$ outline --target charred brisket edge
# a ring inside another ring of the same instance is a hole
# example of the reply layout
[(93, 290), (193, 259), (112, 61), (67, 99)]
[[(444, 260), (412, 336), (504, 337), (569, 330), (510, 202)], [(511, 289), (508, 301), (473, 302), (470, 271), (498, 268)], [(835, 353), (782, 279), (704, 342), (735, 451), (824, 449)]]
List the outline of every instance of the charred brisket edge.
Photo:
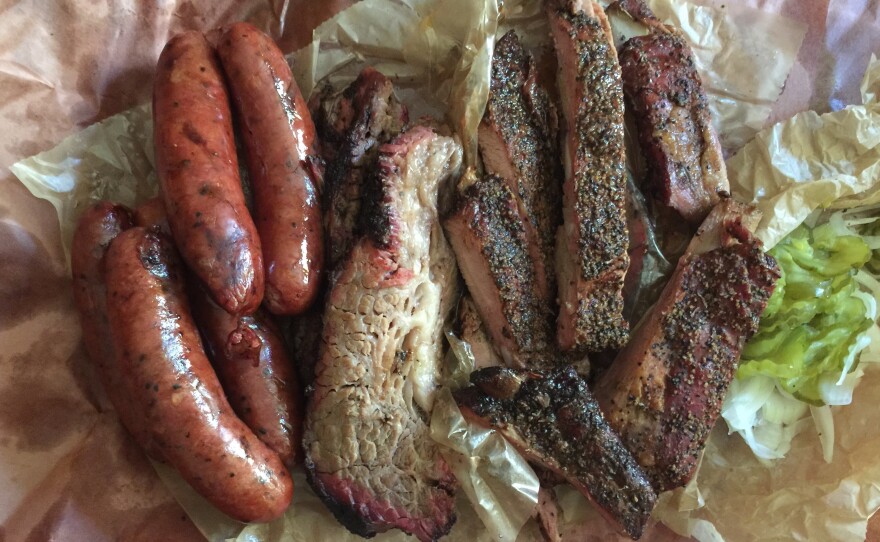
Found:
[(369, 523), (351, 507), (333, 497), (324, 489), (323, 485), (316, 479), (315, 475), (316, 467), (309, 457), (306, 453), (304, 465), (307, 481), (321, 500), (339, 522), (342, 525), (351, 532), (365, 538), (373, 538), (378, 532), (371, 523)]
[(380, 149), (377, 161), (363, 180), (361, 196), (361, 206), (356, 223), (355, 238), (365, 236), (374, 242), (379, 249), (389, 249), (392, 244), (396, 211), (391, 202), (386, 201), (387, 193), (387, 187), (384, 181), (393, 171), (398, 166), (387, 163)]
[[(365, 538), (373, 538), (378, 534), (394, 528), (389, 524), (387, 529), (377, 530), (374, 524), (366, 521), (359, 513), (350, 506), (330, 495), (315, 477), (316, 467), (307, 454), (304, 463), (307, 481), (316, 494), (339, 522), (343, 526), (352, 533)], [(444, 525), (439, 525), (431, 534), (432, 540), (437, 540), (450, 532), (457, 520), (457, 515), (454, 509), (450, 514), (448, 522)], [(455, 487), (437, 482), (430, 483), (430, 486), (439, 488), (451, 496), (455, 495)]]

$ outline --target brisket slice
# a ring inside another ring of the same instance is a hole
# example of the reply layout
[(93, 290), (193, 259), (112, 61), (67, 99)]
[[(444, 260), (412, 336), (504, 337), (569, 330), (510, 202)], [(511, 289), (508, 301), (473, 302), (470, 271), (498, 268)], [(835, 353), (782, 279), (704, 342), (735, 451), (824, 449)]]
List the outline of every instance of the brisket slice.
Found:
[(457, 296), (448, 290), (455, 281), (455, 263), (439, 225), (436, 206), (438, 191), (458, 177), (463, 150), (457, 141), (420, 125), (405, 132), (380, 148), (377, 170), (364, 185), (359, 238), (341, 264), (329, 293), (324, 313), (321, 352), (306, 417), (304, 441), (307, 471), (311, 485), (340, 521), (353, 532), (367, 537), (396, 527), (424, 541), (437, 539), (449, 531), (455, 519), (454, 505), (455, 478), (430, 437), (425, 413), (430, 407), (430, 387), (423, 386), (438, 375), (445, 315)]
[(622, 315), (623, 306), (622, 287), (629, 262), (625, 201), (626, 190), (623, 117), (624, 107), (621, 77), (607, 19), (598, 4), (576, 0), (547, 1), (547, 10), (559, 65), (558, 84), (564, 121), (563, 153), (565, 170), (563, 189), (563, 225), (557, 238), (556, 267), (558, 276), (560, 309), (557, 324), (557, 339), (562, 350), (580, 353), (619, 348), (627, 341), (628, 326)]
[(601, 513), (635, 540), (640, 536), (655, 504), (656, 496), (643, 471), (606, 422), (585, 381), (570, 366), (545, 373), (531, 372), (498, 367), (491, 367), (471, 373), (471, 386), (455, 392), (455, 397), (465, 417), (498, 429), (531, 462), (560, 475), (593, 502)]
[(360, 207), (362, 187), (366, 173), (375, 167), (379, 146), (397, 136), (408, 121), (407, 109), (395, 97), (392, 81), (376, 70), (368, 66), (359, 75), (357, 79), (339, 93), (325, 85), (312, 100), (311, 107), (318, 134), (322, 141), (322, 155), (326, 163), (324, 196), (325, 220), (328, 242), (328, 261), (331, 270), (335, 269), (350, 249), (355, 237), (356, 224)]
[(723, 200), (705, 220), (654, 307), (646, 315), (634, 332), (632, 338), (597, 384), (596, 396), (607, 419), (648, 474), (657, 492), (685, 485), (690, 480), (705, 442), (719, 415), (722, 402), (737, 368), (742, 348), (758, 327), (760, 317), (780, 275), (776, 261), (762, 250), (760, 241), (749, 231), (759, 218), (753, 210), (731, 200)]

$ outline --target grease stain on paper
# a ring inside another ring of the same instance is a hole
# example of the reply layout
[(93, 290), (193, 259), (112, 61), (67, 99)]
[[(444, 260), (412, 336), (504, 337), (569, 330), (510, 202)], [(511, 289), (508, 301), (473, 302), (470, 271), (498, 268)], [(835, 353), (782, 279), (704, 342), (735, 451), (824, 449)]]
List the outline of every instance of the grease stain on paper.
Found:
[(0, 285), (0, 307), (4, 307), (0, 314), (0, 331), (11, 328), (21, 323), (44, 313), (49, 309), (62, 303), (72, 296), (71, 280), (58, 266), (43, 246), (32, 235), (16, 225), (0, 222), (0, 239), (17, 241), (0, 243), (0, 276), (4, 277)]
[[(58, 330), (49, 330), (25, 352), (6, 358), (0, 358), (0, 366), (11, 368), (11, 376), (0, 391), (0, 427), (5, 437), (12, 439), (17, 449), (31, 452), (52, 450), (72, 435), (80, 432), (92, 424), (90, 413), (92, 407), (82, 400), (79, 391), (56, 387), (46, 375), (54, 369), (50, 366), (58, 363), (58, 345), (65, 343), (66, 332)], [(77, 353), (60, 363), (66, 366), (58, 369), (65, 371), (73, 358), (82, 354)]]

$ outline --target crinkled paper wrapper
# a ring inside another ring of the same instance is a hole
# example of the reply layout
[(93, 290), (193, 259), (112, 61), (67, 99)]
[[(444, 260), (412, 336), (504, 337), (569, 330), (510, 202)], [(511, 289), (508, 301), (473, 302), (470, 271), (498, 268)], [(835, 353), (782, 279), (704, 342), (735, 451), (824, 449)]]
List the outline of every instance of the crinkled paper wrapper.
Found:
[[(736, 197), (757, 202), (766, 213), (759, 235), (771, 245), (820, 207), (860, 205), (880, 201), (875, 185), (880, 177), (880, 107), (876, 103), (880, 70), (874, 62), (862, 90), (867, 104), (824, 115), (806, 113), (759, 133), (773, 112), (808, 30), (803, 21), (744, 6), (693, 5), (677, 0), (657, 0), (652, 4), (659, 16), (678, 25), (692, 42), (726, 152), (745, 147), (728, 163)], [(855, 393), (854, 406), (834, 409), (838, 431), (836, 461), (826, 465), (814, 434), (799, 434), (787, 459), (767, 468), (758, 463), (738, 436), (726, 436), (720, 423), (709, 442), (697, 480), (687, 488), (663, 495), (654, 517), (678, 533), (704, 540), (787, 539), (864, 540), (867, 517), (880, 506), (880, 411), (871, 400), (880, 397), (880, 372), (869, 372)], [(415, 114), (444, 118), (461, 136), (471, 164), (476, 156), (475, 132), (486, 101), (491, 53), (496, 34), (514, 26), (539, 57), (548, 53), (547, 26), (537, 2), (505, 1), (501, 26), (497, 27), (498, 5), (490, 0), (363, 0), (316, 28), (313, 43), (291, 55), (297, 80), (306, 94), (322, 80), (341, 85), (353, 80), (360, 68), (369, 63), (395, 79), (401, 96)], [(12, 170), (34, 195), (49, 201), (56, 207), (65, 257), (78, 213), (92, 200), (107, 198), (132, 206), (155, 194), (149, 106), (140, 106), (81, 131), (53, 149), (15, 164)], [(535, 523), (527, 523), (537, 497), (538, 481), (526, 462), (498, 434), (466, 423), (445, 388), (439, 394), (431, 421), (432, 434), (462, 484), (458, 506), (459, 518), (449, 540), (510, 540), (538, 538)], [(357, 540), (334, 520), (306, 484), (302, 471), (293, 473), (296, 485), (294, 505), (283, 518), (270, 524), (245, 526), (223, 516), (187, 487), (170, 468), (155, 464), (156, 471), (202, 532), (211, 540)], [(576, 492), (566, 487), (557, 489), (564, 522), (563, 533), (569, 540), (611, 540), (619, 537)], [(461, 384), (473, 363), (466, 345), (450, 337), (454, 381)], [(675, 539), (669, 531), (655, 526), (645, 535), (648, 540)], [(377, 540), (406, 540), (400, 532), (378, 535)]]

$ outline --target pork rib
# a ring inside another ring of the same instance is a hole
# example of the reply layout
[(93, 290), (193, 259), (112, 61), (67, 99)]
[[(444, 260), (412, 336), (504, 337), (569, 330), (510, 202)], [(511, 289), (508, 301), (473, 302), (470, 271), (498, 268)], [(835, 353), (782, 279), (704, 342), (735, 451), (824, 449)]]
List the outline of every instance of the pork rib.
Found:
[(762, 313), (779, 277), (779, 270), (774, 259), (762, 251), (761, 242), (749, 232), (759, 217), (753, 210), (731, 200), (723, 200), (705, 220), (653, 309), (647, 313), (628, 344), (619, 354), (608, 371), (600, 379), (595, 390), (597, 399), (607, 419), (645, 470), (658, 492), (685, 485), (690, 479), (706, 440), (719, 415), (721, 404), (736, 369), (743, 346), (756, 331)]
[(606, 422), (585, 381), (570, 366), (547, 373), (538, 373), (498, 367), (491, 367), (474, 372), (471, 376), (472, 386), (457, 391), (454, 395), (466, 418), (498, 429), (529, 461), (560, 475), (591, 500), (606, 517), (635, 539), (640, 536), (655, 504), (656, 496), (643, 471)]
[(579, 352), (592, 352), (622, 347), (628, 336), (628, 326), (622, 316), (623, 300), (621, 291), (629, 262), (627, 253), (628, 241), (625, 207), (626, 184), (624, 158), (623, 97), (620, 72), (608, 22), (600, 5), (578, 0), (548, 0), (547, 9), (559, 64), (558, 83), (564, 120), (564, 145), (563, 226), (557, 238), (557, 265), (560, 310), (557, 327), (557, 337), (561, 349)]
[(489, 97), (484, 115), (478, 128), (478, 142), (481, 156), (486, 171), (503, 179), (513, 193), (518, 196), (524, 218), (536, 233), (537, 246), (531, 249), (541, 266), (537, 287), (542, 292), (548, 292), (546, 304), (552, 306), (556, 291), (554, 265), (554, 252), (556, 231), (561, 223), (561, 164), (556, 146), (557, 126), (556, 112), (546, 91), (537, 83), (537, 71), (534, 60), (521, 44), (515, 32), (511, 30), (498, 40), (494, 49)]
[(621, 46), (620, 59), (625, 95), (635, 117), (640, 145), (646, 159), (649, 183), (656, 198), (691, 223), (700, 223), (730, 189), (720, 143), (712, 125), (708, 104), (690, 47), (678, 30), (657, 20), (642, 0), (624, 0), (617, 3), (618, 7), (650, 28), (650, 34), (630, 38)]
[(442, 221), (471, 295), (493, 342), (507, 365), (522, 368), (545, 364), (551, 338), (552, 315), (547, 299), (547, 293), (539, 288), (543, 278), (543, 267), (529, 247), (536, 246), (528, 218), (523, 216), (516, 194), (509, 187), (505, 179), (495, 175), (489, 175), (479, 178), (469, 172), (459, 185), (456, 202), (451, 213)]
[(417, 126), (380, 147), (377, 170), (364, 184), (360, 237), (342, 263), (326, 301), (320, 359), (307, 411), (304, 441), (310, 483), (341, 522), (353, 532), (367, 537), (396, 527), (424, 541), (434, 540), (448, 532), (454, 521), (454, 493), (457, 482), (430, 437), (424, 414), (430, 407), (430, 395), (423, 388), (426, 378), (437, 376), (445, 315), (457, 296), (450, 290), (456, 275), (454, 260), (439, 224), (436, 206), (439, 190), (459, 174), (462, 150), (457, 140), (439, 135), (427, 127)]

